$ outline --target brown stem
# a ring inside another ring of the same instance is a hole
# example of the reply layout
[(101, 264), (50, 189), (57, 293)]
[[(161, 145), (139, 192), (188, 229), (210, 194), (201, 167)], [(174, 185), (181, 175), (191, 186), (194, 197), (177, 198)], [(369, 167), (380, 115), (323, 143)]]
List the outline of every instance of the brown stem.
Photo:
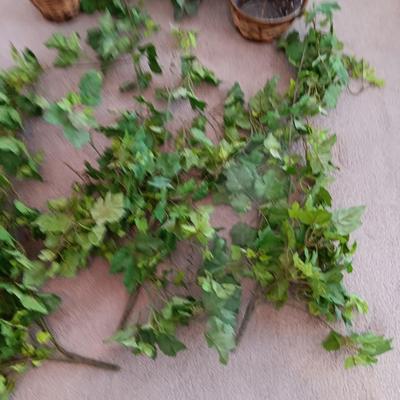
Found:
[[(117, 365), (102, 361), (93, 359), (79, 355), (75, 353), (63, 350), (64, 357), (57, 357), (51, 356), (45, 359), (44, 361), (64, 362), (67, 363), (82, 364), (90, 366), (104, 369), (108, 370), (117, 371), (121, 368)], [(0, 371), (19, 363), (23, 363), (31, 361), (31, 357), (22, 357), (5, 361), (0, 364)]]
[(78, 171), (66, 162), (63, 162), (66, 167), (68, 168), (84, 182), (86, 182), (84, 178), (79, 172), (80, 171)]
[(351, 95), (356, 96), (360, 95), (365, 89), (364, 82), (361, 87), (361, 88), (356, 91), (353, 91), (350, 87), (349, 85), (347, 88), (348, 90)]
[(249, 322), (254, 312), (255, 311), (257, 298), (258, 298), (259, 286), (257, 285), (254, 291), (252, 291), (250, 299), (247, 305), (241, 322), (238, 329), (236, 336), (236, 345), (238, 346), (245, 332)]
[(333, 331), (338, 331), (333, 326), (320, 316), (316, 316), (312, 315), (303, 308), (299, 307), (296, 305), (289, 302), (285, 304), (290, 307), (300, 311), (308, 315), (308, 316), (316, 319), (322, 324), (329, 329)]
[(125, 328), (129, 317), (131, 313), (131, 312), (134, 307), (136, 303), (140, 292), (140, 288), (139, 288), (133, 293), (131, 293), (128, 299), (118, 325), (117, 330), (121, 330)]
[(113, 371), (120, 371), (120, 366), (110, 363), (82, 356), (78, 354), (66, 351), (64, 351), (65, 358), (51, 357), (48, 358), (49, 361), (58, 362), (70, 363), (77, 364), (81, 364), (97, 368)]
[(0, 363), (0, 371), (3, 371), (4, 369), (12, 366), (19, 363), (27, 362), (31, 359), (27, 356), (26, 357), (14, 358)]
[(51, 337), (51, 341), (55, 347), (58, 352), (65, 356), (65, 358), (51, 357), (48, 359), (51, 361), (74, 363), (87, 365), (93, 367), (109, 370), (116, 371), (120, 370), (120, 367), (118, 365), (98, 360), (83, 356), (73, 352), (66, 350), (55, 338), (55, 336), (44, 317), (37, 322), (41, 328), (49, 333)]
[(102, 155), (95, 145), (92, 137), (91, 136), (89, 143), (89, 144), (96, 153), (98, 156), (99, 157), (101, 158)]

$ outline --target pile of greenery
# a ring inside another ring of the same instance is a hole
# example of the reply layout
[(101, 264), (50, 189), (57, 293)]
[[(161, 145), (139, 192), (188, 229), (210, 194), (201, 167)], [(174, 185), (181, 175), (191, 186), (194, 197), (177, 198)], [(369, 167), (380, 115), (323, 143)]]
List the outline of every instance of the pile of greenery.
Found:
[[(334, 34), (332, 12), (339, 7), (334, 3), (324, 3), (313, 7), (305, 16), (307, 30), (303, 38), (294, 31), (278, 43), (295, 69), (295, 79), (291, 80), (285, 93), (277, 91), (277, 78), (273, 78), (247, 103), (238, 82), (230, 89), (224, 104), (223, 120), (217, 127), (207, 111), (207, 102), (196, 95), (196, 87), (202, 83), (217, 87), (220, 80), (193, 55), (197, 35), (178, 29), (174, 31), (182, 50), (182, 81), (176, 88), (158, 88), (157, 95), (167, 105), (160, 109), (142, 96), (137, 96), (138, 109), (122, 112), (116, 122), (109, 126), (98, 125), (93, 109), (100, 104), (104, 75), (113, 62), (126, 55), (132, 58), (137, 78), (124, 87), (142, 89), (150, 86), (152, 73), (161, 73), (155, 46), (144, 41), (157, 25), (139, 8), (115, 0), (111, 2), (82, 1), (82, 8), (88, 11), (103, 10), (98, 27), (88, 31), (87, 42), (96, 52), (101, 63), (101, 71), (89, 70), (82, 77), (78, 90), (51, 104), (34, 92), (34, 86), (43, 70), (35, 56), (28, 49), (21, 54), (13, 49), (16, 66), (0, 73), (0, 274), (0, 398), (6, 399), (13, 388), (15, 375), (46, 360), (75, 362), (117, 370), (115, 365), (85, 358), (63, 349), (49, 328), (46, 318), (59, 304), (58, 297), (40, 290), (47, 280), (58, 276), (73, 277), (96, 255), (109, 260), (111, 273), (122, 275), (126, 288), (131, 295), (116, 333), (112, 339), (138, 354), (155, 358), (158, 351), (173, 357), (186, 346), (177, 338), (177, 329), (200, 315), (207, 317), (205, 336), (209, 345), (217, 350), (221, 362), (225, 363), (241, 337), (257, 301), (266, 300), (281, 308), (291, 297), (303, 302), (306, 310), (332, 328), (323, 345), (329, 352), (346, 347), (353, 352), (345, 360), (345, 367), (375, 364), (377, 356), (391, 349), (391, 340), (370, 332), (354, 333), (352, 326), (355, 314), (367, 312), (367, 303), (344, 287), (344, 273), (353, 271), (352, 258), (356, 249), (349, 236), (359, 226), (363, 208), (333, 209), (329, 187), (335, 168), (331, 159), (336, 137), (311, 125), (311, 117), (325, 114), (334, 107), (351, 78), (360, 79), (373, 85), (382, 85), (368, 64), (344, 53), (342, 44)], [(39, 157), (30, 155), (23, 141), (23, 118), (42, 115), (47, 122), (61, 127), (66, 138), (77, 148), (90, 144), (99, 152), (95, 163), (88, 162), (70, 197), (48, 201), (48, 211), (42, 213), (22, 203), (12, 184), (18, 179), (39, 179)], [(215, 204), (229, 204), (238, 214), (257, 209), (258, 222), (252, 226), (241, 222), (231, 228), (229, 244), (210, 223), (211, 197)], [(77, 62), (82, 55), (81, 39), (74, 33), (68, 38), (56, 32), (46, 45), (59, 51), (54, 66), (67, 67)], [(187, 100), (196, 115), (191, 122), (172, 132), (169, 123), (173, 118), (172, 103)], [(147, 320), (131, 326), (126, 322), (140, 290), (145, 290), (149, 299)], [(192, 269), (174, 263), (174, 257), (179, 244), (185, 244), (202, 257), (202, 264)], [(240, 325), (238, 319), (242, 293), (241, 282), (246, 278), (254, 281), (254, 291)], [(102, 154), (95, 148), (92, 137), (94, 131), (109, 138), (109, 145)], [(39, 252), (28, 256), (23, 245), (31, 241), (42, 244)], [(218, 137), (212, 142), (206, 133), (212, 128)], [(147, 58), (148, 68), (143, 66), (142, 55)]]

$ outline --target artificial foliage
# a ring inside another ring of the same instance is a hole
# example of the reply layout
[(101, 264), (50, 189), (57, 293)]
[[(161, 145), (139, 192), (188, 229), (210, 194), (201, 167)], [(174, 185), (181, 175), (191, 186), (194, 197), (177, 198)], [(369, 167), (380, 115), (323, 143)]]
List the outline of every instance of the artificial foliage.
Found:
[[(258, 302), (268, 301), (281, 308), (291, 297), (304, 304), (305, 310), (331, 328), (323, 346), (328, 352), (345, 348), (352, 352), (345, 360), (345, 368), (377, 363), (377, 356), (391, 349), (391, 340), (371, 332), (356, 332), (352, 325), (357, 315), (369, 311), (366, 302), (346, 289), (343, 278), (353, 270), (352, 258), (357, 246), (349, 237), (360, 225), (363, 208), (333, 209), (329, 187), (335, 171), (331, 154), (336, 138), (327, 131), (311, 125), (312, 117), (326, 114), (336, 106), (341, 94), (352, 78), (377, 86), (384, 84), (367, 63), (343, 52), (343, 45), (333, 31), (333, 12), (339, 7), (334, 3), (322, 3), (305, 14), (306, 33), (291, 32), (277, 43), (296, 72), (283, 93), (278, 90), (278, 78), (272, 78), (247, 102), (238, 82), (227, 93), (218, 127), (207, 111), (207, 102), (195, 93), (199, 85), (218, 87), (220, 79), (195, 56), (196, 33), (174, 28), (174, 34), (182, 50), (180, 83), (174, 88), (157, 88), (158, 105), (140, 95), (140, 90), (151, 85), (151, 73), (162, 73), (155, 46), (144, 38), (155, 31), (156, 25), (144, 11), (116, 0), (109, 2), (84, 0), (81, 8), (88, 12), (103, 10), (98, 26), (88, 31), (88, 41), (100, 60), (102, 72), (91, 69), (84, 73), (77, 88), (58, 101), (50, 103), (35, 93), (34, 87), (43, 70), (33, 52), (12, 50), (16, 66), (0, 73), (0, 294), (0, 398), (7, 399), (13, 388), (16, 375), (46, 360), (60, 360), (116, 370), (118, 366), (80, 356), (64, 349), (53, 334), (46, 318), (61, 302), (57, 296), (42, 292), (41, 288), (50, 279), (60, 276), (73, 278), (90, 263), (91, 257), (100, 256), (109, 261), (110, 273), (120, 275), (130, 296), (114, 336), (106, 339), (119, 343), (135, 354), (155, 358), (159, 352), (172, 357), (187, 347), (179, 338), (179, 329), (199, 316), (206, 317), (205, 336), (208, 345), (216, 350), (222, 363), (227, 363), (231, 352), (235, 349)], [(99, 155), (95, 163), (87, 163), (69, 197), (50, 200), (42, 213), (21, 202), (14, 188), (15, 180), (40, 179), (40, 157), (30, 154), (24, 143), (24, 117), (41, 116), (49, 123), (56, 125), (74, 147), (92, 145)], [(101, 102), (102, 85), (109, 66), (123, 56), (132, 57), (137, 76), (130, 88), (136, 90), (136, 109), (121, 111), (115, 123), (104, 127), (95, 120), (94, 110)], [(227, 242), (210, 222), (213, 205), (228, 204), (240, 215), (256, 209), (259, 220), (254, 224), (238, 223), (230, 231), (231, 240)], [(77, 35), (66, 37), (55, 33), (46, 45), (59, 51), (55, 65), (67, 68), (82, 55)], [(187, 100), (196, 116), (176, 131), (171, 131), (169, 122), (174, 118), (172, 103)], [(149, 300), (146, 315), (131, 325), (128, 319), (140, 291), (145, 291)], [(188, 246), (202, 261), (188, 268), (175, 262), (174, 257), (181, 246)], [(242, 302), (242, 282), (245, 278), (253, 280), (254, 289), (242, 319), (238, 318)], [(108, 138), (110, 144), (102, 153), (95, 148), (92, 139), (94, 131)], [(42, 245), (36, 254), (28, 254), (23, 246), (31, 240)], [(176, 5), (188, 12), (189, 2), (175, 1)], [(143, 56), (148, 60), (148, 70), (144, 71), (141, 62)], [(207, 134), (211, 128), (217, 137), (212, 141)]]

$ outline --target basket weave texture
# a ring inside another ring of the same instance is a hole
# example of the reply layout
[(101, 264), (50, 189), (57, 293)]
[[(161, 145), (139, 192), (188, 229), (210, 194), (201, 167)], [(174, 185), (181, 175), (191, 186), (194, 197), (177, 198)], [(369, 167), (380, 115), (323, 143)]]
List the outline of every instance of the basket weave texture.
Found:
[(79, 13), (80, 1), (78, 0), (31, 0), (32, 2), (39, 10), (45, 18), (52, 21), (59, 22), (65, 21), (71, 19)]
[(284, 17), (278, 18), (272, 18), (266, 19), (253, 17), (246, 14), (238, 7), (238, 0), (230, 0), (233, 22), (243, 36), (248, 39), (257, 41), (270, 42), (277, 38), (287, 31), (294, 20), (296, 18), (302, 14), (307, 4), (307, 0), (302, 0), (301, 6), (290, 14)]

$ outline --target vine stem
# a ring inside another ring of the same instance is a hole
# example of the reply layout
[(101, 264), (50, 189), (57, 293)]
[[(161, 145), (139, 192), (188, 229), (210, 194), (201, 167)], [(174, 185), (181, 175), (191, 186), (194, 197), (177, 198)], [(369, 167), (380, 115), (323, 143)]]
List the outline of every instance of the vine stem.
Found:
[(347, 85), (347, 88), (350, 94), (354, 96), (357, 96), (361, 94), (366, 88), (364, 76), (364, 62), (362, 59), (362, 70), (361, 83), (361, 88), (356, 91), (354, 91), (350, 88), (350, 84)]
[(26, 356), (27, 357), (23, 357), (10, 359), (1, 363), (0, 364), (0, 371), (4, 370), (4, 369), (12, 366), (18, 363), (30, 361), (30, 358)]
[(55, 347), (65, 358), (60, 357), (49, 357), (49, 361), (62, 362), (80, 364), (107, 370), (116, 371), (120, 371), (120, 366), (115, 364), (99, 360), (94, 359), (87, 357), (81, 355), (67, 350), (55, 339), (55, 336), (44, 317), (43, 319), (42, 317), (38, 323), (41, 328), (49, 333), (51, 337), (51, 341)]
[(84, 178), (79, 171), (78, 171), (66, 162), (63, 162), (64, 165), (69, 169), (84, 182), (86, 182)]
[(89, 144), (95, 152), (96, 152), (97, 156), (101, 158), (102, 156), (101, 152), (98, 150), (94, 143), (92, 135), (89, 142)]
[(258, 284), (255, 288), (255, 290), (251, 292), (251, 296), (248, 302), (241, 322), (237, 331), (236, 338), (236, 343), (237, 347), (240, 343), (242, 338), (243, 337), (246, 330), (249, 322), (255, 310), (258, 297), (259, 289), (259, 288)]
[(138, 296), (139, 298), (140, 288), (137, 289), (137, 290), (129, 295), (128, 299), (120, 319), (119, 323), (117, 327), (117, 330), (123, 330), (126, 326), (129, 317), (131, 313), (137, 302)]
[(76, 364), (80, 364), (101, 369), (112, 371), (120, 371), (120, 366), (115, 364), (82, 356), (78, 354), (71, 352), (67, 351), (67, 352), (63, 351), (66, 358), (59, 357), (61, 358), (53, 357), (48, 358), (49, 361)]
[(314, 316), (312, 315), (304, 309), (288, 302), (286, 305), (302, 312), (308, 316), (317, 320), (322, 324), (329, 329), (333, 331), (337, 331), (333, 326), (321, 317), (319, 316)]

